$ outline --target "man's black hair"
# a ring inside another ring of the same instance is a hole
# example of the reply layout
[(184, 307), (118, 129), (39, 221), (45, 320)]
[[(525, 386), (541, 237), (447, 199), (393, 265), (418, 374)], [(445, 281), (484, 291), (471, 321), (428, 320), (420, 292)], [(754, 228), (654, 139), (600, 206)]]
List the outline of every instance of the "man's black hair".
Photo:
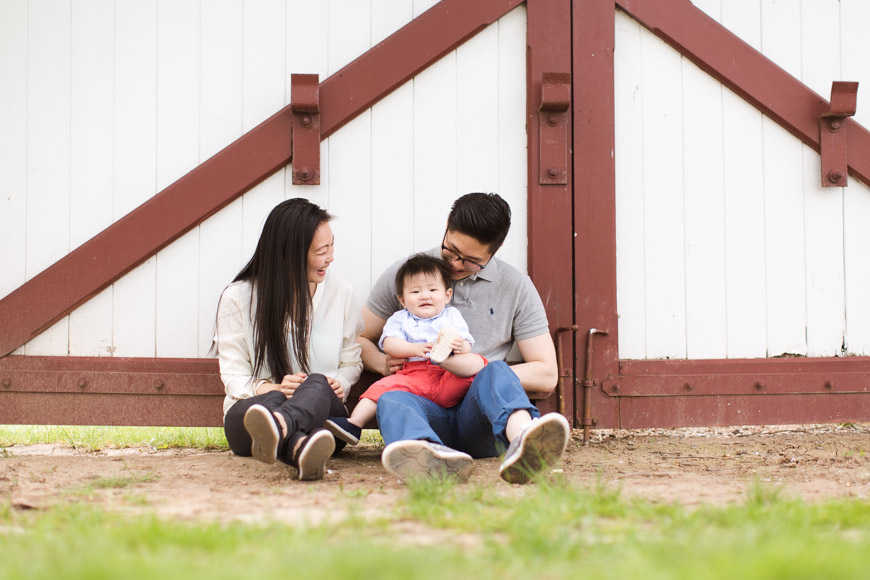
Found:
[(490, 254), (494, 254), (502, 245), (509, 231), (511, 223), (511, 211), (509, 205), (498, 195), (494, 193), (482, 193), (476, 192), (464, 195), (455, 201), (448, 216), (447, 229), (451, 232), (457, 231), (473, 238), (483, 244), (488, 246)]

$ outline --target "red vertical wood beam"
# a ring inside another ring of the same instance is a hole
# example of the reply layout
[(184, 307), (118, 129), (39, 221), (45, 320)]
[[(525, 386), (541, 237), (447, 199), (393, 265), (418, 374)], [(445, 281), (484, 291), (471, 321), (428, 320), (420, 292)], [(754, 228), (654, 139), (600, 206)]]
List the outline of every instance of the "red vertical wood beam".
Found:
[[(0, 301), (0, 358), (28, 341), (135, 267), (291, 161), (291, 109), (288, 105), (218, 153), (11, 293)], [(385, 96), (517, 6), (523, 0), (443, 0), (323, 82), (320, 87), (321, 138), (326, 138)]]
[[(571, 73), (571, 39), (570, 0), (538, 0), (527, 3), (527, 116), (528, 164), (528, 271), (543, 300), (552, 332), (573, 325), (573, 290), (570, 281), (572, 269), (572, 238), (573, 232), (571, 191), (573, 179), (569, 161), (566, 183), (540, 183), (540, 113), (542, 98), (542, 80), (544, 73)], [(557, 344), (562, 346), (562, 367), (558, 370), (564, 375), (570, 370), (570, 376), (563, 376), (564, 394), (563, 404), (568, 416), (573, 412), (573, 334), (560, 334)], [(542, 410), (556, 411), (560, 403), (555, 396), (538, 403)]]
[[(592, 375), (596, 380), (618, 372), (616, 282), (615, 164), (614, 159), (615, 126), (614, 113), (614, 81), (615, 3), (607, 0), (573, 0), (574, 155), (573, 162), (574, 183), (575, 271), (576, 320), (579, 328), (576, 355), (578, 370), (591, 363)], [(592, 390), (592, 415), (600, 427), (618, 427), (619, 402), (601, 395), (599, 387)], [(586, 339), (593, 340), (591, 361), (586, 360)], [(588, 337), (591, 328), (605, 330), (608, 334)]]

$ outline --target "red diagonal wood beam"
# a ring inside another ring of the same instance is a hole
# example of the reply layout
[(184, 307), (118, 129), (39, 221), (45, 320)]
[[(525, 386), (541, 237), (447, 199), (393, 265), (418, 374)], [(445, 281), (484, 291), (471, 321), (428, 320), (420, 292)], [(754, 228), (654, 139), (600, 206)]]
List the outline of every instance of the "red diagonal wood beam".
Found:
[[(5, 297), (0, 303), (0, 358), (39, 335), (45, 329), (286, 164), (291, 160), (291, 110), (287, 106), (205, 162)], [(444, 0), (322, 82), (320, 90), (322, 138), (326, 138), (375, 103), (518, 5), (522, 0)]]
[[(701, 68), (760, 110), (806, 144), (820, 152), (818, 117), (831, 109), (827, 101), (686, 0), (616, 0), (620, 8)], [(850, 119), (848, 133), (849, 168), (851, 175), (870, 186), (870, 132)]]

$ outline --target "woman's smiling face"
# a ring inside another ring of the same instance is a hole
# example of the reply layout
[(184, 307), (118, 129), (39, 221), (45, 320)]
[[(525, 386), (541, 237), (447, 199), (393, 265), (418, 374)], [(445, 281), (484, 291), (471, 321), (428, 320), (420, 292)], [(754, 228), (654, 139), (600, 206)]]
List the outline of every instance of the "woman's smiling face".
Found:
[(309, 283), (314, 284), (322, 283), (325, 278), (327, 269), (334, 259), (333, 253), (334, 247), (334, 236), (328, 222), (323, 222), (318, 227), (315, 233), (309, 248), (307, 262), (308, 279)]

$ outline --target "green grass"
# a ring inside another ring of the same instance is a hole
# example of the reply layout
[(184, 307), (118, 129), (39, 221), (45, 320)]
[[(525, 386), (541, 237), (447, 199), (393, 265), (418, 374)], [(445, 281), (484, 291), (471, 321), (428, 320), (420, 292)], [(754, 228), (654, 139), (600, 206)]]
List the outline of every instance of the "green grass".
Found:
[(554, 478), (518, 489), (498, 484), (472, 485), (427, 482), (410, 485), (401, 500), (374, 521), (353, 516), (366, 497), (347, 495), (351, 515), (343, 523), (311, 526), (301, 521), (254, 525), (171, 522), (149, 517), (116, 515), (72, 502), (44, 511), (18, 511), (0, 502), (0, 578), (37, 580), (60, 577), (71, 579), (123, 578), (133, 580), (166, 577), (223, 579), (271, 577), (290, 578), (440, 578), (553, 578), (648, 579), (864, 578), (870, 550), (870, 505), (863, 501), (843, 500), (809, 503), (782, 497), (775, 489), (756, 482), (741, 505), (693, 507), (622, 498), (618, 490), (600, 484), (582, 488)]
[(189, 448), (227, 450), (228, 446), (222, 428), (143, 427), (59, 426), (0, 425), (0, 447), (5, 448), (17, 444), (26, 445), (43, 443), (68, 445), (80, 449), (95, 451), (107, 448), (148, 447), (159, 449), (172, 448)]
[[(92, 451), (110, 448), (149, 447), (158, 449), (175, 448), (192, 448), (210, 450), (229, 450), (222, 428), (145, 427), (60, 426), (0, 425), (0, 458), (15, 453), (5, 449), (16, 444), (23, 445), (42, 444), (61, 444)], [(378, 430), (364, 430), (361, 439), (362, 445), (383, 445), (383, 441)]]

